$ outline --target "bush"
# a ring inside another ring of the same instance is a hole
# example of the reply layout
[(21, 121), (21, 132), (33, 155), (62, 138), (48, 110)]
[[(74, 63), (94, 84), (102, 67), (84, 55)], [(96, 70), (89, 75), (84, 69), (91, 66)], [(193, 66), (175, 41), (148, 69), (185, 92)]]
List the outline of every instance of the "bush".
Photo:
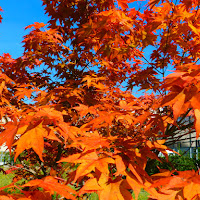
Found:
[(179, 171), (183, 171), (190, 170), (194, 169), (195, 171), (198, 170), (198, 166), (200, 165), (200, 160), (197, 161), (196, 159), (187, 157), (186, 156), (170, 155), (169, 158), (169, 162), (166, 161), (166, 158), (162, 158), (162, 162), (160, 162), (156, 160), (150, 160), (147, 164), (147, 166), (150, 165), (148, 166), (150, 167), (146, 167), (146, 170), (149, 175), (152, 175), (156, 173), (159, 173), (159, 171), (158, 167), (162, 169), (169, 169), (170, 171), (175, 169)]

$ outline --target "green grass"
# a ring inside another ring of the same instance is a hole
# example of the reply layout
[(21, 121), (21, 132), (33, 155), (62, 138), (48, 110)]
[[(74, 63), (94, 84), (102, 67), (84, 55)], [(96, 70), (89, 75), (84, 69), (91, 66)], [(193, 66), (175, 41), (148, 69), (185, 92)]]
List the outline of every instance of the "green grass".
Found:
[(142, 189), (139, 195), (138, 200), (147, 200), (149, 195), (149, 193), (143, 190)]
[[(138, 197), (138, 200), (147, 200), (149, 195), (150, 194), (145, 191), (143, 190), (142, 189)], [(90, 193), (89, 200), (99, 200), (98, 195), (96, 193), (92, 193), (91, 195)], [(132, 195), (135, 200), (135, 196), (133, 191)]]
[(1, 187), (11, 184), (14, 177), (14, 174), (10, 173), (11, 174), (6, 174), (6, 175), (2, 173), (4, 172), (0, 172), (0, 187)]
[[(138, 200), (147, 200), (149, 195), (150, 194), (145, 191), (143, 190), (142, 189), (138, 197)], [(92, 193), (91, 195), (90, 193), (89, 200), (99, 200), (98, 195), (96, 193)], [(135, 200), (135, 196), (133, 191), (132, 195)]]
[[(0, 187), (3, 187), (7, 185), (11, 184), (14, 177), (14, 174), (10, 173), (11, 174), (3, 174), (3, 172), (0, 172)], [(139, 195), (138, 200), (146, 200), (148, 199), (148, 195), (149, 195), (146, 191), (142, 190), (141, 191)], [(98, 195), (96, 193), (92, 193), (89, 197), (89, 200), (98, 200)], [(132, 195), (134, 199), (135, 194), (134, 196), (134, 191), (132, 194)]]
[[(142, 189), (139, 194), (138, 199), (139, 200), (147, 200), (149, 195), (149, 193)], [(132, 195), (135, 200), (135, 196), (133, 191)]]

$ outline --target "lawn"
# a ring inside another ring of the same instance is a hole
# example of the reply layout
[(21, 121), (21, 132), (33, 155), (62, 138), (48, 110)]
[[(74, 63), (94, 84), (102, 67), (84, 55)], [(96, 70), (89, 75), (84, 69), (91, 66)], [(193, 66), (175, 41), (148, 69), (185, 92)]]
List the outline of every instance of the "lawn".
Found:
[[(14, 174), (10, 173), (11, 174), (3, 174), (3, 172), (0, 172), (0, 187), (1, 187), (11, 184), (13, 177), (14, 179)], [(142, 190), (141, 191), (139, 195), (138, 200), (147, 200), (148, 198), (148, 193), (146, 191)], [(89, 200), (98, 200), (98, 197), (96, 193), (92, 193), (89, 198)], [(134, 193), (133, 196), (134, 198)]]
[[(147, 191), (142, 190), (141, 191), (138, 197), (138, 200), (147, 200), (148, 198), (149, 193), (145, 192)], [(133, 193), (133, 197), (134, 199), (134, 195)]]
[(12, 180), (14, 176), (15, 175), (11, 173), (9, 174), (4, 175), (3, 172), (0, 172), (0, 187), (1, 187), (11, 184)]

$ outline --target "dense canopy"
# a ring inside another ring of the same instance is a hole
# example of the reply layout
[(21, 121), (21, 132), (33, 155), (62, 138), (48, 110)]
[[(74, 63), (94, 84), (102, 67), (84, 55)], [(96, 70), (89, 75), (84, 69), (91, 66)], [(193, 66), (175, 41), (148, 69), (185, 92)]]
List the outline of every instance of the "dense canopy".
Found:
[[(200, 2), (196, 0), (167, 1), (151, 0), (147, 2), (130, 0), (43, 0), (44, 10), (51, 20), (46, 24), (37, 22), (27, 27), (29, 34), (24, 36), (23, 44), (24, 52), (22, 56), (16, 59), (6, 53), (0, 56), (0, 118), (6, 122), (1, 124), (0, 145), (6, 143), (16, 163), (11, 171), (16, 174), (12, 184), (6, 187), (12, 189), (12, 193), (0, 193), (0, 199), (4, 200), (11, 199), (32, 200), (41, 199), (45, 200), (54, 199), (89, 199), (96, 198), (94, 192), (98, 194), (99, 200), (131, 200), (133, 191), (136, 199), (141, 189), (145, 190), (150, 194), (149, 199), (170, 200), (200, 199), (200, 181), (199, 172), (191, 171), (182, 172), (160, 169), (160, 173), (150, 176), (146, 171), (150, 160), (162, 160), (158, 156), (159, 151), (167, 157), (167, 138), (184, 130), (189, 133), (195, 130), (197, 139), (200, 133), (200, 69), (199, 65), (200, 51), (200, 8)], [(191, 116), (196, 120), (186, 127), (183, 122), (187, 116)], [(17, 181), (23, 177), (27, 180), (20, 185)], [(15, 189), (20, 189), (20, 194), (16, 193)]]

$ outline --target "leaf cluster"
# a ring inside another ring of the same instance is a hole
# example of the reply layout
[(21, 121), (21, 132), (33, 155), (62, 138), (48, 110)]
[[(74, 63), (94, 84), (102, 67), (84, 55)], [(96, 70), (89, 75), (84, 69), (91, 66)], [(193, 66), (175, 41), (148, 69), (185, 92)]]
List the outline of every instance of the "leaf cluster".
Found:
[[(200, 74), (199, 65), (200, 47), (199, 42), (200, 30), (198, 21), (200, 17), (199, 1), (195, 0), (184, 1), (164, 1), (149, 0), (144, 7), (136, 6), (136, 1), (86, 0), (43, 0), (45, 11), (51, 20), (46, 24), (37, 22), (26, 27), (30, 32), (24, 36), (23, 44), (24, 50), (22, 57), (14, 59), (8, 54), (0, 55), (0, 116), (2, 120), (0, 132), (0, 145), (6, 144), (16, 163), (8, 172), (14, 173), (15, 177), (10, 185), (0, 188), (1, 191), (9, 187), (12, 191), (19, 190), (20, 194), (1, 193), (0, 198), (13, 200), (60, 199), (91, 199), (90, 195), (97, 193), (99, 200), (131, 200), (133, 191), (136, 200), (142, 188), (149, 193), (149, 199), (175, 200), (200, 199), (200, 186), (199, 171), (190, 170), (182, 172), (176, 169), (169, 170), (160, 168), (159, 172), (151, 176), (146, 172), (151, 160), (162, 161), (158, 156), (160, 151), (169, 161), (167, 150), (171, 150), (167, 145), (172, 137), (176, 142), (183, 136), (195, 131), (198, 139), (200, 131), (200, 105), (199, 101), (200, 85)], [(27, 179), (25, 183), (17, 183), (23, 177)], [(168, 69), (174, 70), (170, 75), (166, 75)], [(192, 122), (187, 123), (188, 116), (193, 118)], [(142, 95), (136, 93), (138, 87)]]

